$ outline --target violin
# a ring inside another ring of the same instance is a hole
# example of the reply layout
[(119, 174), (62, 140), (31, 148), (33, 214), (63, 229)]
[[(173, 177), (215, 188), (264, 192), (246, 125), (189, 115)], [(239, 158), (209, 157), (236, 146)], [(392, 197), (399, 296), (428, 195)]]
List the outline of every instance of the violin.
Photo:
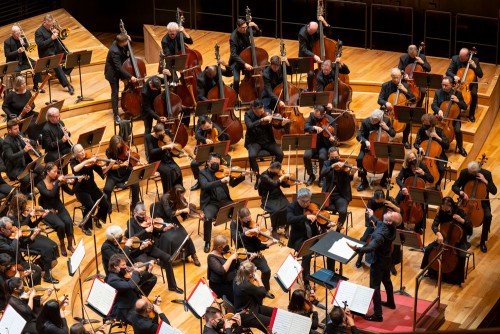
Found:
[[(459, 207), (464, 210), (468, 218), (471, 220), (473, 227), (478, 227), (483, 224), (484, 216), (484, 211), (482, 205), (481, 200), (486, 199), (488, 193), (486, 185), (482, 182), (481, 182), (476, 178), (473, 180), (467, 181), (463, 188), (464, 193), (468, 195), (469, 199), (465, 200), (461, 197), (458, 204)], [(487, 160), (486, 155), (487, 154), (483, 153), (479, 165), (479, 169), (480, 171), (483, 165)]]
[(67, 294), (64, 294), (62, 300), (59, 301), (59, 305), (61, 310), (64, 311), (65, 311), (65, 303), (68, 301), (69, 297)]
[[(169, 148), (173, 155), (179, 157), (186, 156), (191, 160), (195, 160), (195, 157), (190, 153), (185, 150), (182, 149), (182, 145), (179, 143), (174, 142), (173, 144), (174, 144), (172, 148)], [(172, 143), (170, 136), (164, 134), (164, 138), (158, 140), (158, 146), (161, 147), (168, 145)]]
[[(136, 249), (140, 247), (142, 243), (146, 241), (147, 240), (143, 241), (141, 240), (137, 237), (135, 236), (131, 238), (133, 240), (131, 248)], [(129, 238), (123, 237), (122, 241), (120, 243), (121, 247), (123, 248), (125, 245), (128, 239)]]
[(179, 200), (175, 201), (175, 205), (174, 206), (175, 210), (181, 210), (187, 208), (189, 208), (189, 214), (188, 212), (189, 217), (193, 218), (197, 218), (199, 219), (204, 217), (204, 215), (203, 211), (197, 209), (195, 204), (193, 203), (189, 203), (188, 201), (183, 194), (180, 194)]
[(35, 285), (31, 288), (25, 286), (24, 289), (24, 291), (27, 296), (28, 297), (31, 290), (34, 289), (36, 293), (34, 294), (37, 296), (43, 296), (45, 292), (45, 291), (49, 290), (49, 288), (45, 288), (40, 285)]
[(225, 177), (239, 177), (246, 174), (250, 173), (250, 171), (242, 170), (237, 169), (236, 167), (232, 167), (220, 166), (219, 170), (215, 173), (215, 177), (219, 179), (221, 179)]
[[(32, 232), (36, 230), (36, 228), (26, 228), (22, 227), (20, 231), (21, 231), (21, 237), (28, 237), (30, 236)], [(11, 236), (13, 237), (14, 235), (18, 233), (18, 227), (14, 226), (12, 226), (12, 232)], [(42, 232), (44, 232), (43, 228), (39, 230)]]
[(5, 271), (5, 275), (9, 278), (11, 278), (15, 276), (18, 272), (20, 273), (24, 273), (25, 270), (21, 264), (17, 264), (17, 266), (14, 264), (13, 264)]
[(138, 165), (145, 165), (141, 162), (140, 158), (140, 154), (136, 152), (131, 151), (128, 145), (124, 144), (120, 153), (117, 157), (119, 161), (124, 162), (128, 161), (130, 165), (134, 167)]
[(226, 260), (228, 259), (236, 252), (238, 259), (243, 260), (245, 260), (249, 258), (254, 255), (257, 257), (262, 257), (262, 254), (260, 253), (252, 253), (247, 251), (246, 248), (239, 248), (236, 250), (233, 248), (231, 248), (228, 252), (224, 253), (223, 256)]
[(288, 177), (285, 179), (287, 180), (289, 185), (302, 184), (306, 184), (306, 182), (301, 180), (297, 179), (295, 173), (285, 173), (284, 169), (283, 171), (282, 169), (280, 172), (276, 174), (273, 178), (274, 181), (278, 180), (284, 175), (288, 174)]
[[(273, 241), (275, 243), (279, 244), (280, 246), (284, 246), (284, 243), (281, 241), (272, 237), (269, 233), (269, 229), (263, 228), (259, 226), (259, 231), (257, 232), (251, 232), (247, 235), (253, 237), (257, 236), (260, 241), (265, 242), (269, 240)], [(257, 225), (256, 221), (251, 220), (248, 224), (248, 228), (250, 229), (254, 229), (258, 226)]]
[(58, 210), (54, 209), (45, 209), (39, 206), (37, 206), (30, 209), (26, 208), (26, 210), (24, 211), (31, 212), (29, 211), (34, 211), (34, 215), (36, 216), (40, 216), (44, 214), (47, 210), (50, 213), (58, 214)]
[(103, 168), (106, 167), (107, 164), (112, 162), (115, 160), (111, 159), (103, 158), (98, 158), (90, 152), (87, 152), (86, 151), (84, 160), (88, 160), (92, 158), (95, 158), (95, 162), (88, 162), (83, 166), (88, 167), (90, 167), (94, 165), (97, 165)]
[[(158, 295), (157, 295), (154, 300), (152, 304), (160, 306), (162, 300), (160, 296)], [(155, 319), (156, 315), (156, 314), (153, 309), (148, 313), (148, 317), (151, 319)]]
[(206, 138), (207, 139), (208, 139), (215, 143), (219, 142), (219, 134), (220, 136), (218, 129), (214, 127), (212, 127), (208, 133), (207, 131)]
[(342, 165), (336, 164), (332, 165), (334, 166), (334, 170), (337, 172), (343, 171), (344, 172), (349, 172), (352, 170), (358, 170), (358, 167), (351, 165), (352, 164), (343, 163)]
[(306, 209), (305, 210), (305, 214), (308, 215), (315, 215), (316, 217), (316, 222), (321, 225), (326, 225), (330, 223), (334, 223), (335, 222), (330, 219), (330, 215), (327, 211), (323, 210), (320, 211), (320, 210), (319, 206), (315, 203), (310, 203)]

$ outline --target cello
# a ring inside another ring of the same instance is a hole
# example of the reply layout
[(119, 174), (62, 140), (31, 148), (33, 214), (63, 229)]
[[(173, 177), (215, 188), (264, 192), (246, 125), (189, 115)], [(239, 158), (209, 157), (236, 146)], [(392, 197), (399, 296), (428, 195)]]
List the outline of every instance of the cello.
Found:
[[(468, 218), (471, 220), (473, 227), (478, 227), (483, 224), (484, 216), (484, 212), (481, 201), (487, 198), (487, 194), (488, 194), (486, 186), (483, 182), (478, 182), (480, 181), (476, 178), (473, 180), (471, 180), (466, 183), (463, 188), (464, 194), (465, 192), (470, 199), (466, 200), (462, 197), (459, 201), (459, 207), (464, 210)], [(487, 158), (484, 152), (481, 159), (479, 163), (479, 171), (482, 167)]]
[[(181, 121), (179, 117), (181, 115), (182, 107), (182, 102), (179, 96), (171, 92), (168, 88), (168, 84), (166, 84), (164, 94), (161, 94), (156, 97), (153, 104), (155, 112), (161, 117), (166, 117), (165, 128), (170, 130), (171, 135), (173, 135), (173, 141), (179, 144), (183, 147), (185, 147), (188, 141), (188, 132), (186, 126)], [(164, 53), (161, 50), (160, 55), (160, 65), (162, 72), (165, 67)], [(164, 73), (164, 82), (167, 83), (167, 77)]]
[(477, 54), (476, 48), (472, 47), (469, 54), (469, 58), (466, 67), (458, 69), (456, 76), (461, 77), (460, 82), (461, 82), (458, 90), (461, 92), (465, 103), (469, 106), (471, 102), (472, 98), (471, 94), (470, 85), (474, 80), (476, 76), (474, 70), (470, 71), (470, 65), (469, 61), (472, 60), (473, 55)]
[(389, 162), (387, 158), (377, 158), (375, 154), (374, 143), (377, 142), (389, 142), (390, 138), (388, 133), (382, 129), (382, 128), (379, 124), (379, 129), (370, 132), (368, 139), (370, 143), (370, 148), (365, 154), (362, 161), (363, 167), (365, 171), (370, 172), (374, 174), (381, 174), (387, 171)]
[(442, 152), (442, 147), (439, 143), (434, 140), (432, 136), (430, 136), (431, 131), (435, 132), (435, 128), (432, 128), (432, 130), (425, 130), (430, 132), (428, 135), (429, 139), (424, 141), (420, 144), (420, 148), (424, 149), (424, 156), (422, 160), (429, 170), (430, 174), (434, 177), (434, 181), (431, 185), (435, 185), (439, 179), (439, 171), (436, 158), (439, 158)]
[[(424, 212), (422, 204), (412, 201), (410, 194), (404, 196), (403, 200), (399, 203), (399, 207), (403, 210), (403, 222), (407, 222), (411, 224), (416, 224), (420, 222), (424, 217)], [(420, 164), (420, 155), (418, 155), (415, 160), (416, 162), (415, 166), (411, 166), (414, 176), (407, 177), (404, 183), (405, 187), (408, 191), (412, 188), (425, 189), (425, 180), (418, 176), (416, 171)]]
[[(276, 139), (281, 139), (283, 134), (304, 134), (305, 119), (304, 117), (297, 107), (300, 93), (298, 88), (287, 81), (287, 66), (285, 61), (282, 61), (282, 72), (283, 82), (274, 88), (273, 92), (279, 99), (285, 103), (285, 107), (278, 106), (279, 114), (285, 118), (289, 118), (291, 121), (290, 125), (280, 129), (276, 129), (273, 127), (274, 134)], [(282, 39), (280, 45), (280, 51), (281, 57), (286, 57), (286, 53), (284, 41)]]
[[(393, 105), (392, 106), (388, 108), (389, 115), (392, 125), (394, 129), (397, 133), (401, 132), (405, 129), (406, 125), (406, 123), (401, 123), (396, 120), (394, 116), (394, 107), (400, 105), (406, 105), (407, 101), (407, 99), (405, 95), (400, 92), (399, 87), (396, 92), (390, 94), (387, 100), (389, 102)], [(401, 75), (398, 85), (401, 84), (402, 79), (404, 75)]]
[[(443, 101), (440, 106), (440, 110), (445, 110), (443, 114), (443, 118), (440, 120), (436, 126), (442, 129), (445, 136), (446, 136), (450, 143), (455, 139), (455, 133), (453, 123), (454, 120), (457, 119), (460, 114), (460, 109), (457, 104), (450, 99), (449, 101)], [(459, 85), (455, 85), (455, 87), (451, 95), (456, 95), (457, 90)]]
[(233, 145), (240, 141), (243, 136), (243, 127), (239, 118), (235, 116), (233, 108), (237, 102), (237, 94), (235, 90), (224, 84), (221, 70), (219, 46), (217, 42), (215, 45), (215, 55), (218, 63), (217, 68), (218, 82), (218, 86), (213, 88), (208, 92), (207, 97), (209, 99), (227, 99), (226, 105), (230, 107), (219, 115), (216, 114), (212, 115), (212, 121), (221, 127), (230, 137), (230, 144)]
[[(125, 80), (125, 86), (121, 96), (121, 107), (125, 113), (134, 118), (140, 116), (141, 112), (141, 94), (142, 88), (146, 74), (146, 68), (145, 64), (141, 59), (134, 56), (133, 50), (130, 44), (130, 41), (127, 41), (127, 46), (129, 57), (122, 65), (121, 69), (138, 79), (134, 84), (131, 80)], [(122, 34), (128, 35), (125, 29), (123, 21), (120, 18), (120, 30)]]
[[(419, 101), (421, 96), (421, 92), (420, 89), (415, 83), (413, 79), (413, 73), (416, 72), (424, 72), (423, 66), (416, 61), (418, 60), (415, 60), (413, 64), (408, 64), (405, 68), (405, 74), (408, 75), (408, 79), (409, 89), (413, 94), (415, 97), (415, 101)], [(425, 43), (421, 41), (421, 44), (418, 50), (416, 57), (420, 57), (419, 56), (421, 52), (425, 47)]]
[(256, 47), (254, 41), (253, 30), (250, 26), (252, 19), (249, 7), (247, 5), (246, 10), (246, 21), (248, 26), (249, 32), (250, 47), (244, 50), (240, 53), (240, 57), (245, 63), (252, 64), (253, 69), (251, 71), (247, 71), (244, 78), (240, 84), (239, 93), (240, 99), (244, 102), (250, 102), (256, 99), (261, 99), (263, 88), (264, 87), (262, 73), (263, 69), (269, 64), (268, 59), (269, 57), (267, 51), (261, 48)]

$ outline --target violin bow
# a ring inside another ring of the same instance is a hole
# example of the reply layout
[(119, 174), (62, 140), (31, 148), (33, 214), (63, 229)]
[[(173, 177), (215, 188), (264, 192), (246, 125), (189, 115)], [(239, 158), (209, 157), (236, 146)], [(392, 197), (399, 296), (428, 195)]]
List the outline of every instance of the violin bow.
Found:
[(173, 142), (175, 146), (175, 140), (179, 130), (182, 123), (182, 118), (180, 113), (177, 119), (179, 120), (180, 124), (179, 124), (172, 140), (172, 144)]
[(324, 206), (330, 197), (333, 192), (336, 188), (337, 185), (335, 185), (330, 192), (329, 192), (324, 201), (320, 207), (318, 211), (315, 216), (315, 218), (317, 218)]

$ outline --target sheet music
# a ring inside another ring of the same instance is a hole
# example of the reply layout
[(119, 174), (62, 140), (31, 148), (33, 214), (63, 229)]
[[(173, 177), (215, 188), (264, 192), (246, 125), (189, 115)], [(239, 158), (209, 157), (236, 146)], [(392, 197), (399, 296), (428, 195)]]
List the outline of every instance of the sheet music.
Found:
[(344, 237), (334, 242), (334, 243), (330, 248), (328, 251), (330, 253), (346, 259), (351, 259), (355, 252), (346, 244), (348, 243), (352, 245), (356, 245), (363, 248), (364, 244), (358, 243), (349, 239), (345, 237)]
[(73, 275), (79, 267), (82, 261), (85, 256), (85, 249), (83, 241), (83, 239), (81, 239), (77, 246), (73, 255), (69, 258), (68, 263), (70, 275)]
[(176, 328), (173, 327), (168, 324), (167, 323), (160, 320), (160, 324), (156, 333), (157, 334), (184, 334), (184, 333)]
[(281, 309), (277, 309), (273, 314), (272, 324), (272, 332), (280, 334), (300, 334), (309, 333), (311, 328), (312, 322), (311, 318), (300, 315)]
[(286, 288), (289, 289), (293, 284), (302, 270), (301, 264), (294, 258), (292, 254), (289, 254), (282, 265), (279, 269), (276, 275)]
[(115, 299), (117, 292), (118, 291), (106, 283), (95, 277), (90, 291), (87, 299), (87, 303), (97, 310), (103, 315), (106, 316), (109, 314)]
[(21, 334), (27, 322), (12, 306), (8, 305), (7, 306), (4, 313), (0, 321), (0, 334)]
[(212, 304), (215, 298), (212, 291), (204, 282), (200, 280), (197, 285), (195, 289), (190, 296), (187, 301), (189, 305), (200, 318), (206, 313), (206, 308)]
[(337, 287), (334, 302), (336, 306), (344, 307), (343, 301), (347, 301), (347, 307), (353, 311), (361, 314), (365, 314), (367, 313), (373, 296), (374, 290), (370, 288), (346, 281), (340, 281)]

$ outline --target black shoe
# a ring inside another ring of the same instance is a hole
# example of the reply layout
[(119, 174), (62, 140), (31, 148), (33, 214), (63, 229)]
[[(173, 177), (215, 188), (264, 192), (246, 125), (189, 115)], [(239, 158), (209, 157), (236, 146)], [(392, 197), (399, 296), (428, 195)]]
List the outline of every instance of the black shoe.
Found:
[(43, 281), (49, 283), (54, 284), (58, 284), (59, 282), (59, 280), (58, 280), (53, 277), (48, 277), (44, 276), (43, 279)]
[(319, 187), (322, 188), (324, 183), (324, 178), (320, 178), (320, 180), (318, 184)]
[(392, 267), (391, 265), (390, 271), (393, 276), (396, 276), (397, 275), (397, 271), (394, 265)]
[[(39, 91), (39, 87), (33, 87), (33, 91), (35, 92)], [(46, 90), (42, 89), (41, 88), (40, 93), (44, 94), (42, 93), (45, 93), (45, 91)]]
[(464, 157), (467, 157), (467, 153), (465, 149), (463, 147), (459, 149), (458, 152), (458, 153)]
[(179, 294), (182, 294), (184, 292), (181, 288), (177, 287), (170, 288), (169, 286), (168, 290), (171, 291), (175, 292)]
[(308, 186), (311, 186), (315, 180), (316, 179), (315, 175), (310, 175), (309, 178), (306, 183), (307, 183)]
[(92, 236), (92, 233), (89, 229), (85, 228), (84, 227), (83, 232), (84, 234), (88, 236)]
[(206, 242), (204, 248), (204, 252), (207, 253), (210, 251), (210, 242)]
[(189, 189), (193, 191), (196, 190), (200, 189), (200, 187), (201, 187), (199, 182), (196, 182), (195, 185), (194, 185)]
[(474, 115), (470, 116), (469, 117), (470, 122), (473, 122), (474, 124), (475, 120), (476, 120)]
[(465, 244), (466, 248), (466, 250), (470, 249), (471, 245), (471, 243), (467, 241)]
[(116, 125), (119, 125), (121, 121), (121, 117), (120, 119), (119, 115), (114, 115), (114, 121)]
[(268, 291), (269, 292), (267, 292), (265, 297), (271, 299), (275, 299), (275, 297), (272, 293)]
[(356, 261), (355, 266), (357, 268), (361, 268), (362, 266), (362, 262), (363, 261), (360, 260)]
[(487, 253), (487, 247), (485, 243), (480, 243), (480, 248), (481, 252), (486, 253)]
[(74, 88), (71, 84), (67, 84), (69, 85), (67, 86), (69, 94), (72, 95), (74, 94)]
[(102, 228), (102, 225), (98, 219), (95, 223), (95, 226), (98, 228)]
[(363, 182), (357, 187), (357, 191), (359, 191), (359, 192), (364, 190), (368, 188), (368, 184)]
[(396, 309), (396, 305), (394, 304), (390, 304), (387, 302), (382, 302), (382, 304), (381, 302), (382, 306), (392, 309)]
[(373, 315), (371, 316), (367, 316), (366, 315), (365, 320), (375, 322), (383, 322), (383, 317), (381, 316), (377, 316)]
[(379, 185), (381, 186), (379, 187), (385, 188), (383, 189), (387, 188), (387, 182), (385, 181), (381, 181)]
[(411, 149), (411, 146), (409, 142), (405, 142), (404, 145), (405, 149)]

